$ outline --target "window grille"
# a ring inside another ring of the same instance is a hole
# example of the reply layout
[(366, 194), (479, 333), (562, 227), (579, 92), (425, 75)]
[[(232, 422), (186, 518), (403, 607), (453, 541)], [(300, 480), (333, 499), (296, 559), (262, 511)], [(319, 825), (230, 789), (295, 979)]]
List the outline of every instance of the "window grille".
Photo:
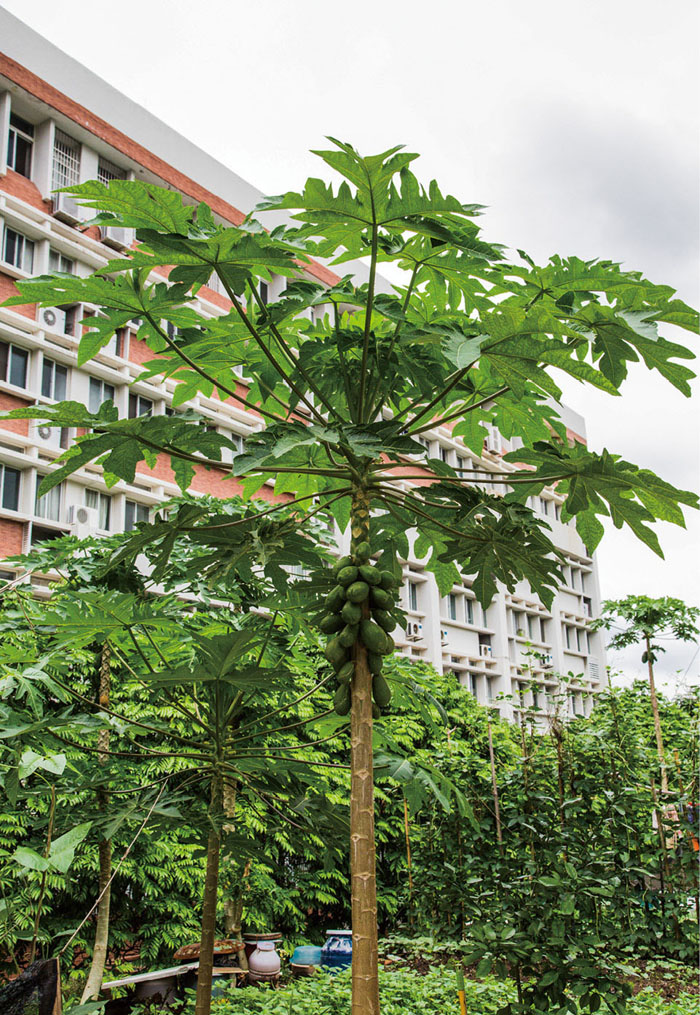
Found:
[(113, 180), (125, 180), (127, 175), (126, 170), (116, 165), (105, 159), (100, 158), (98, 162), (98, 168), (97, 177), (100, 182), (106, 185)]
[(56, 129), (55, 133), (53, 153), (52, 182), (52, 189), (55, 190), (78, 184), (80, 176), (80, 144), (62, 131)]

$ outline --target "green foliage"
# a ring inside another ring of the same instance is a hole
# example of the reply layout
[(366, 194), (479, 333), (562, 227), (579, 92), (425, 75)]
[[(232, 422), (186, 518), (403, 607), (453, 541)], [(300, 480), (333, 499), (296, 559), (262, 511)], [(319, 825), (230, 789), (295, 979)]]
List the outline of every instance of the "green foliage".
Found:
[(669, 639), (677, 641), (693, 641), (700, 633), (698, 622), (700, 618), (700, 608), (688, 606), (680, 599), (669, 597), (655, 598), (631, 595), (619, 600), (605, 600), (601, 608), (601, 616), (594, 621), (592, 627), (615, 631), (609, 643), (611, 648), (620, 649), (642, 642), (646, 647), (642, 662), (655, 662), (658, 654), (665, 651), (664, 647), (658, 644), (658, 640)]

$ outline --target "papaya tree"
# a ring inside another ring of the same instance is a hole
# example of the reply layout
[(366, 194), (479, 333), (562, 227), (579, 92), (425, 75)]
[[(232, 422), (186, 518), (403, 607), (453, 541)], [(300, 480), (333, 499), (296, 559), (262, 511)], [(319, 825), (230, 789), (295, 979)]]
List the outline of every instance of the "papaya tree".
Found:
[(668, 792), (668, 776), (654, 672), (654, 664), (666, 648), (658, 642), (665, 640), (680, 642), (693, 642), (699, 635), (700, 608), (688, 606), (681, 599), (670, 597), (653, 598), (646, 596), (630, 595), (619, 600), (607, 600), (603, 602), (601, 616), (594, 621), (592, 627), (615, 631), (608, 644), (611, 648), (620, 649), (639, 644), (643, 646), (641, 661), (647, 666), (650, 700), (661, 780), (661, 790), (664, 795)]
[[(695, 506), (696, 498), (615, 454), (570, 441), (558, 408), (558, 372), (617, 396), (631, 363), (641, 361), (687, 395), (692, 372), (683, 362), (694, 354), (658, 333), (665, 324), (697, 331), (697, 316), (666, 286), (657, 285), (612, 261), (553, 256), (545, 265), (482, 239), (476, 219), (481, 207), (442, 193), (435, 181), (423, 188), (410, 168), (416, 156), (397, 147), (365, 158), (349, 145), (333, 140), (333, 149), (316, 153), (342, 179), (338, 187), (310, 178), (303, 190), (268, 199), (240, 227), (221, 226), (206, 205), (187, 206), (176, 193), (134, 181), (88, 182), (70, 190), (79, 202), (98, 211), (95, 222), (134, 228), (139, 247), (89, 277), (44, 276), (18, 283), (19, 295), (7, 304), (85, 302), (101, 307), (100, 316), (85, 319), (78, 362), (94, 357), (116, 330), (138, 320), (138, 336), (153, 352), (140, 377), (168, 377), (176, 383), (173, 405), (181, 405), (198, 393), (218, 396), (255, 413), (266, 425), (248, 438), (243, 455), (226, 435), (205, 430), (195, 413), (122, 419), (110, 402), (94, 414), (75, 401), (13, 412), (84, 431), (41, 485), (44, 492), (90, 461), (101, 463), (108, 482), (133, 479), (137, 463), (167, 457), (182, 488), (189, 487), (195, 468), (219, 468), (239, 480), (247, 497), (266, 484), (305, 528), (309, 514), (323, 506), (351, 537), (350, 552), (335, 571), (316, 575), (318, 621), (330, 636), (327, 655), (338, 674), (336, 707), (351, 716), (351, 864), (353, 943), (353, 1014), (379, 1012), (373, 790), (373, 715), (389, 703), (381, 662), (392, 649), (391, 631), (399, 616), (393, 601), (410, 544), (445, 593), (464, 572), (486, 606), (500, 583), (512, 590), (523, 579), (548, 605), (561, 578), (560, 558), (546, 521), (529, 507), (529, 497), (554, 484), (564, 500), (561, 520), (574, 523), (590, 554), (600, 542), (605, 516), (661, 553), (652, 524), (660, 518), (683, 526), (682, 505)], [(442, 427), (479, 457), (490, 426), (516, 445), (491, 469), (457, 469), (431, 456), (425, 433)], [(365, 258), (369, 264), (367, 281), (359, 284), (351, 274), (325, 284), (309, 278), (303, 267), (315, 256), (336, 265)], [(196, 293), (214, 274), (230, 301), (230, 311), (213, 319), (197, 311)], [(259, 283), (284, 278), (287, 286), (279, 299), (265, 302)], [(379, 272), (385, 263), (403, 272), (404, 284), (382, 286)], [(266, 230), (261, 222), (269, 212), (289, 223)]]

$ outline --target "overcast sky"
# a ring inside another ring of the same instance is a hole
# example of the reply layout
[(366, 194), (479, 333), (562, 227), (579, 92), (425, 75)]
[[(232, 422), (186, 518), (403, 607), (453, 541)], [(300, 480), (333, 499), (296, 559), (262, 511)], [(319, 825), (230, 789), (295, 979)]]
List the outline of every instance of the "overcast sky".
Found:
[[(123, 0), (109, 5), (90, 0), (1, 0), (9, 11), (268, 194), (294, 188), (322, 168), (308, 149), (323, 147), (328, 133), (373, 153), (400, 142), (423, 155), (414, 168), (425, 181), (433, 177), (461, 200), (489, 205), (484, 221), (485, 238), (524, 248), (538, 259), (553, 253), (617, 259), (656, 282), (674, 285), (682, 298), (698, 307), (698, 129), (700, 97), (697, 2), (676, 0), (662, 9), (657, 0), (591, 0), (583, 6), (556, 0), (478, 4), (465, 0), (357, 0), (343, 4), (317, 0), (242, 2), (234, 0)], [(590, 446), (615, 451), (684, 488), (698, 488), (700, 449), (697, 405), (639, 366), (615, 399), (567, 383), (566, 401), (586, 416)], [(610, 531), (598, 554), (603, 597), (616, 598), (627, 594), (674, 595), (700, 606), (700, 523), (693, 517), (687, 531), (661, 525), (664, 562), (627, 534)], [(696, 681), (699, 668), (695, 646), (671, 646), (658, 671), (675, 682)], [(643, 671), (636, 654), (608, 654), (631, 677)]]

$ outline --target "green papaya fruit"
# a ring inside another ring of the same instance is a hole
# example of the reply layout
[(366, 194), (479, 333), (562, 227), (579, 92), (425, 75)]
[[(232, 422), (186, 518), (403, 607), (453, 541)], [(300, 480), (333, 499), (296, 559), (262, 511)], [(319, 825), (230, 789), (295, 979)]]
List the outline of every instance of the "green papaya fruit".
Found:
[(369, 652), (367, 653), (368, 660), (368, 665), (370, 672), (374, 675), (381, 672), (383, 664), (383, 658), (379, 653)]
[(374, 619), (381, 628), (387, 633), (391, 633), (396, 626), (396, 622), (391, 613), (383, 609), (374, 610), (373, 617)]
[(382, 714), (381, 708), (374, 701), (372, 704), (372, 713), (373, 719), (379, 719)]
[(364, 581), (356, 581), (346, 589), (346, 596), (347, 600), (353, 603), (360, 603), (367, 599), (369, 592), (369, 587)]
[(354, 557), (357, 562), (361, 564), (365, 563), (369, 559), (371, 552), (371, 548), (370, 543), (366, 541), (361, 541), (355, 548)]
[(360, 565), (358, 569), (360, 579), (364, 581), (371, 586), (379, 585), (380, 579), (380, 573), (378, 569), (372, 565), (367, 564), (365, 565)]
[(384, 646), (380, 653), (383, 655), (390, 655), (394, 652), (395, 648), (395, 643), (391, 635), (383, 631), (382, 632), (384, 639)]
[(357, 638), (358, 629), (357, 625), (346, 625), (342, 630), (338, 636), (338, 641), (344, 648), (348, 649), (353, 646)]
[(341, 585), (336, 585), (326, 597), (324, 604), (327, 609), (333, 612), (336, 612), (340, 610), (346, 597), (345, 590)]
[(641, 659), (642, 663), (644, 663), (648, 662), (648, 652), (646, 651), (642, 653)]
[(341, 683), (338, 687), (334, 695), (334, 706), (335, 712), (339, 715), (344, 716), (349, 713), (351, 705), (351, 693), (349, 684), (345, 683)]
[(353, 565), (353, 558), (350, 556), (342, 556), (337, 562), (333, 568), (332, 572), (335, 577), (337, 577), (338, 573), (345, 567)]
[(393, 590), (397, 583), (392, 572), (384, 570), (380, 572), (380, 587), (384, 590), (389, 591)]
[(339, 585), (346, 587), (350, 585), (358, 579), (358, 568), (351, 565), (341, 569), (336, 577)]
[(374, 700), (381, 709), (386, 708), (389, 704), (391, 700), (391, 688), (383, 675), (380, 673), (373, 676), (372, 687), (372, 691)]
[(391, 593), (379, 587), (373, 587), (370, 591), (370, 602), (373, 607), (386, 610), (390, 608), (394, 605), (394, 600)]
[(354, 663), (351, 661), (347, 661), (340, 669), (337, 674), (337, 678), (340, 683), (349, 683), (354, 675)]
[(324, 654), (327, 660), (338, 670), (346, 661), (347, 654), (345, 649), (340, 642), (338, 635), (328, 642), (325, 649)]
[(362, 618), (362, 607), (358, 604), (348, 600), (343, 606), (341, 612), (341, 617), (344, 622), (351, 625), (358, 624)]
[(386, 643), (385, 640), (389, 636), (373, 621), (364, 618), (360, 624), (360, 635), (363, 643), (370, 652), (377, 653), (382, 655), (387, 654), (385, 650)]
[(331, 634), (341, 630), (344, 625), (342, 618), (336, 614), (327, 614), (322, 620), (319, 625), (322, 632), (327, 634)]

